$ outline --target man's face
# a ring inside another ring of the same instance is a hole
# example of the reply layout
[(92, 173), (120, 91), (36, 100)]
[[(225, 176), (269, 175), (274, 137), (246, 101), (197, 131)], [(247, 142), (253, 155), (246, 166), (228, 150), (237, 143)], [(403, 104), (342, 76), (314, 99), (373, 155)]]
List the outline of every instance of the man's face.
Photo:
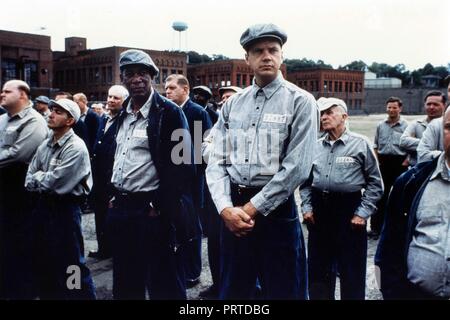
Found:
[(102, 116), (104, 114), (104, 110), (102, 105), (101, 104), (97, 104), (92, 107), (92, 108), (94, 112), (100, 116)]
[(277, 40), (262, 40), (252, 45), (248, 51), (246, 55), (246, 62), (254, 72), (256, 78), (262, 79), (265, 81), (269, 81), (275, 79), (277, 76), (283, 59), (281, 45)]
[(69, 114), (66, 110), (58, 106), (53, 106), (51, 109), (51, 114), (50, 112), (48, 123), (48, 127), (53, 130), (63, 128), (71, 125), (74, 120)]
[(206, 105), (208, 101), (207, 97), (200, 91), (198, 90), (196, 90), (193, 95), (193, 98), (194, 102), (202, 106), (206, 106)]
[(341, 126), (345, 126), (345, 121), (347, 117), (347, 116), (340, 107), (336, 106), (335, 106), (321, 112), (321, 126), (323, 130), (328, 132), (329, 131), (334, 130)]
[(0, 93), (1, 102), (0, 104), (7, 110), (13, 108), (19, 104), (21, 96), (23, 93), (18, 89), (16, 85), (7, 82), (3, 87), (1, 94)]
[(44, 103), (38, 102), (35, 103), (35, 108), (38, 112), (42, 112), (41, 113), (46, 111), (48, 107), (48, 105)]
[(442, 100), (442, 97), (438, 96), (428, 96), (425, 102), (425, 110), (429, 119), (431, 120), (442, 116), (445, 109), (445, 106)]
[(132, 98), (143, 98), (148, 97), (151, 93), (151, 82), (152, 78), (149, 70), (145, 66), (139, 65), (130, 65), (124, 68), (121, 74), (121, 78), (122, 82), (129, 92)]
[(221, 105), (222, 104), (224, 104), (230, 97), (236, 93), (235, 91), (231, 90), (226, 90), (222, 95)]
[(450, 111), (447, 111), (445, 115), (444, 116), (444, 147), (446, 159), (448, 164), (450, 165)]
[(176, 79), (174, 79), (165, 83), (165, 89), (166, 97), (172, 101), (179, 106), (181, 106), (187, 98), (189, 94), (188, 88), (187, 86), (183, 86), (178, 84)]
[(120, 94), (111, 90), (108, 93), (107, 103), (108, 109), (112, 114), (116, 114), (120, 111), (122, 107), (123, 99)]
[(398, 118), (400, 115), (401, 110), (402, 110), (398, 103), (399, 102), (389, 102), (387, 105), (386, 110), (389, 118), (394, 119)]

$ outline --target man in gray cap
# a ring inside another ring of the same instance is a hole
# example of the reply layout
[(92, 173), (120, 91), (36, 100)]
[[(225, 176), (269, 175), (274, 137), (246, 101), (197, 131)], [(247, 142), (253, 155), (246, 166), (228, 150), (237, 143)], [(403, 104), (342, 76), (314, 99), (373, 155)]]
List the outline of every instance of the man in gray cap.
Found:
[(42, 116), (32, 108), (32, 104), (29, 98), (30, 90), (28, 84), (20, 80), (13, 80), (5, 82), (0, 97), (2, 105), (8, 112), (0, 116), (0, 299), (32, 299), (32, 282), (30, 262), (31, 254), (31, 241), (30, 236), (32, 199), (24, 186), (24, 182), (28, 166), (37, 148), (47, 136), (48, 131), (46, 123)]
[[(74, 132), (72, 128), (79, 119), (80, 111), (76, 103), (67, 99), (61, 99), (57, 101), (51, 100), (49, 104), (51, 111), (49, 118), (48, 126), (52, 131), (49, 138), (40, 145), (30, 165), (26, 176), (25, 185), (28, 190), (35, 193), (36, 201), (33, 212), (33, 226), (34, 266), (33, 270), (35, 275), (37, 295), (42, 299), (63, 300), (81, 300), (95, 299), (95, 288), (88, 268), (85, 263), (83, 239), (81, 227), (81, 213), (80, 206), (92, 188), (92, 179), (90, 162), (87, 148), (84, 142)], [(75, 273), (79, 279), (79, 287), (72, 283), (70, 279)]]
[(43, 95), (39, 96), (35, 99), (35, 104), (34, 106), (37, 111), (43, 116), (46, 121), (48, 121), (48, 120), (50, 113), (48, 106), (50, 99), (46, 96), (41, 96)]
[(246, 51), (245, 59), (255, 75), (253, 84), (242, 91), (224, 104), (214, 131), (213, 147), (206, 173), (208, 185), (215, 204), (224, 222), (221, 252), (221, 268), (222, 272), (219, 298), (224, 299), (250, 299), (254, 297), (257, 278), (261, 285), (263, 299), (307, 299), (305, 246), (293, 193), (298, 186), (308, 179), (312, 163), (312, 149), (317, 138), (318, 122), (318, 113), (316, 101), (312, 95), (285, 80), (279, 70), (282, 63), (282, 46), (288, 37), (275, 24), (253, 25), (241, 36), (241, 44)]
[(308, 257), (309, 295), (310, 299), (335, 299), (335, 291), (336, 273), (339, 272), (341, 285), (341, 299), (365, 299), (365, 290), (367, 247), (366, 220), (374, 213), (378, 200), (382, 197), (383, 189), (381, 176), (376, 158), (367, 139), (346, 129), (347, 107), (344, 101), (334, 98), (320, 98), (318, 102), (321, 113), (321, 123), (326, 135), (317, 141), (315, 148), (311, 150), (314, 157), (310, 178), (301, 188), (302, 211), (309, 230), (308, 249)]
[(217, 122), (218, 118), (218, 114), (216, 110), (212, 104), (208, 102), (212, 97), (213, 96), (211, 91), (208, 87), (204, 86), (197, 86), (192, 89), (193, 95), (193, 101), (203, 107), (208, 113), (213, 125)]
[[(114, 197), (111, 201), (108, 217), (112, 238), (113, 269), (113, 291), (114, 299), (145, 299), (147, 284), (150, 299), (186, 299), (186, 282), (183, 264), (183, 251), (185, 243), (201, 234), (201, 229), (192, 201), (192, 184), (195, 180), (195, 170), (193, 158), (193, 149), (188, 125), (182, 109), (172, 102), (158, 94), (152, 87), (152, 81), (158, 73), (158, 69), (148, 54), (139, 50), (127, 50), (120, 55), (119, 61), (121, 81), (131, 95), (124, 101), (122, 111), (117, 121), (116, 146), (112, 176), (113, 192)], [(173, 141), (172, 134), (180, 139)], [(184, 151), (181, 157), (179, 150)]]

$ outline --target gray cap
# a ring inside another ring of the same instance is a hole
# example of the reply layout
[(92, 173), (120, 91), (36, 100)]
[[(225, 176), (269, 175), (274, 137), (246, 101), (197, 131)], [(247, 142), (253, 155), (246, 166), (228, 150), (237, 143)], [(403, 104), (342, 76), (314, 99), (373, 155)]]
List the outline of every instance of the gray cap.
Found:
[(235, 86), (225, 86), (227, 87), (222, 87), (218, 89), (219, 95), (222, 96), (225, 91), (233, 91), (237, 93), (242, 91), (242, 88)]
[(245, 50), (247, 50), (250, 44), (259, 39), (266, 38), (273, 38), (279, 41), (282, 47), (287, 40), (287, 34), (277, 26), (273, 24), (258, 24), (249, 27), (241, 36), (240, 43)]
[(64, 109), (74, 118), (76, 123), (78, 121), (81, 115), (80, 108), (74, 101), (64, 98), (61, 99), (57, 100), (51, 100), (49, 101), (49, 105), (50, 109), (53, 106), (58, 106)]
[(193, 93), (195, 91), (200, 91), (205, 93), (211, 97), (212, 97), (212, 93), (210, 89), (206, 86), (197, 86), (192, 89)]
[(40, 95), (42, 96), (38, 96), (35, 100), (35, 102), (37, 102), (41, 103), (46, 104), (48, 105), (50, 100), (47, 96)]
[(328, 98), (322, 97), (317, 100), (317, 103), (319, 107), (319, 111), (321, 112), (326, 110), (334, 106), (341, 106), (345, 111), (347, 114), (348, 110), (346, 104), (343, 100), (336, 98)]
[(148, 54), (141, 50), (131, 49), (125, 51), (120, 54), (119, 63), (119, 67), (122, 72), (123, 68), (129, 65), (143, 65), (149, 68), (153, 75), (157, 75), (159, 71), (156, 65)]

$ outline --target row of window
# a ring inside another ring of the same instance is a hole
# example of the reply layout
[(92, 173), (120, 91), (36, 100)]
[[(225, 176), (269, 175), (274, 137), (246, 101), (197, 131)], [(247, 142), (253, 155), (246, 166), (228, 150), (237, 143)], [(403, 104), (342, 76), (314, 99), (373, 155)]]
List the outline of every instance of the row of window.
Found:
[(322, 89), (318, 80), (310, 81), (305, 80), (303, 81), (297, 81), (297, 85), (305, 90), (314, 92), (318, 91), (329, 92), (351, 92), (349, 93), (358, 92), (362, 92), (363, 88), (363, 84), (360, 82), (325, 81)]
[(12, 59), (2, 59), (1, 67), (2, 81), (4, 82), (15, 79), (22, 79), (26, 82), (32, 87), (39, 87), (38, 62), (36, 61), (28, 61), (22, 63), (16, 60)]
[[(210, 88), (219, 88), (224, 86), (228, 86), (232, 85), (231, 74), (211, 74), (207, 76), (203, 75), (194, 77), (190, 77), (191, 86), (206, 85)], [(235, 85), (239, 87), (243, 88), (251, 84), (253, 79), (253, 74), (236, 74)]]
[(112, 66), (103, 66), (101, 67), (95, 67), (76, 69), (60, 70), (56, 70), (54, 78), (54, 82), (56, 86), (71, 85), (82, 85), (87, 83), (92, 84), (112, 84), (113, 81)]

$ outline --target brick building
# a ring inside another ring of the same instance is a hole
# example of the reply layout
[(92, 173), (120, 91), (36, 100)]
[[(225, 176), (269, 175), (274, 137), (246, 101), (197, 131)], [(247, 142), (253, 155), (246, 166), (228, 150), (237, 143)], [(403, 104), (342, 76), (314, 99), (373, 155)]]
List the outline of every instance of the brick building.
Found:
[(364, 101), (364, 72), (362, 71), (323, 69), (308, 69), (289, 73), (288, 74), (288, 80), (300, 87), (312, 93), (317, 98), (324, 96), (327, 97), (334, 97), (339, 98), (345, 101), (350, 111), (361, 111)]
[(0, 63), (1, 67), (0, 80), (0, 87), (7, 81), (14, 79), (21, 79), (28, 83), (32, 89), (33, 95), (42, 94), (47, 94), (52, 86), (52, 77), (53, 73), (52, 66), (52, 61), (51, 40), (49, 36), (7, 31), (0, 30)]
[[(95, 100), (106, 101), (108, 89), (115, 84), (120, 84), (119, 57), (122, 52), (131, 48), (125, 47), (119, 47), (115, 46), (96, 49), (87, 49), (86, 38), (72, 37), (65, 39), (65, 52), (54, 52), (54, 87), (71, 93), (82, 92), (86, 94), (89, 100), (93, 101)], [(160, 71), (158, 75), (154, 80), (156, 89), (160, 92), (164, 92), (164, 87), (163, 83), (165, 79), (169, 74), (174, 73), (186, 75), (187, 71), (186, 61), (188, 56), (184, 53), (141, 49), (150, 55), (158, 67)]]
[[(198, 64), (188, 65), (188, 77), (191, 87), (202, 85), (209, 87), (212, 91), (214, 96), (218, 97), (218, 89), (223, 86), (235, 86), (244, 88), (252, 84), (253, 76), (253, 72), (247, 64), (244, 59), (232, 59), (228, 60), (221, 60)], [(286, 66), (283, 64), (281, 68), (283, 74), (286, 76)]]

